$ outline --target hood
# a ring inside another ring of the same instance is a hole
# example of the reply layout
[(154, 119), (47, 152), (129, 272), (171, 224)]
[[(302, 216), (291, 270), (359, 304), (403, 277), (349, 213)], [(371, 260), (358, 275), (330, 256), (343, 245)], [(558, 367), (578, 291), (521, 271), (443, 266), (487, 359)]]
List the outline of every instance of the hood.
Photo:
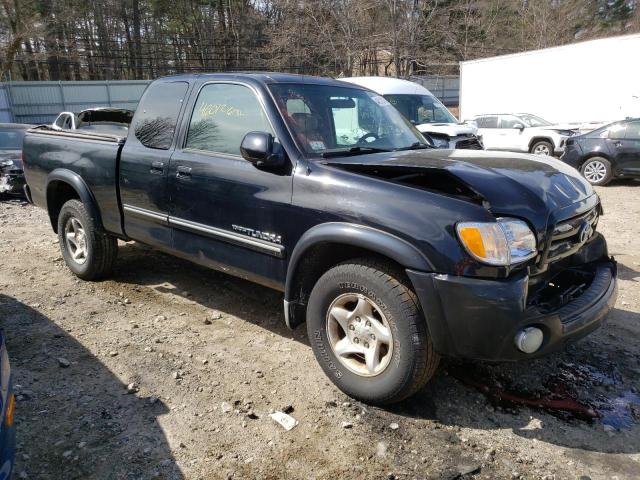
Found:
[(467, 124), (445, 123), (423, 123), (415, 126), (421, 133), (436, 133), (448, 135), (452, 137), (460, 135), (468, 135), (470, 134), (475, 135), (477, 132), (477, 128), (472, 125)]
[[(595, 194), (590, 184), (573, 168), (554, 158), (506, 152), (463, 150), (443, 150), (433, 149), (362, 155), (332, 160), (329, 164), (335, 167), (390, 179), (395, 179), (388, 171), (397, 171), (397, 179), (404, 178), (410, 173), (423, 172), (428, 182), (429, 172), (433, 172), (434, 176), (445, 173), (461, 182), (461, 191), (465, 188), (478, 194), (484, 206), (496, 215), (511, 215), (527, 219), (536, 225), (536, 229), (544, 229), (548, 218), (553, 212), (562, 219), (575, 215), (570, 207), (586, 203), (587, 199)], [(426, 186), (430, 190), (439, 190), (436, 181), (433, 186)], [(388, 172), (376, 175), (376, 169)]]
[(579, 130), (576, 127), (569, 124), (555, 124), (553, 125), (545, 126), (533, 127), (529, 127), (530, 129), (547, 130), (557, 131), (558, 130), (566, 130), (575, 131)]

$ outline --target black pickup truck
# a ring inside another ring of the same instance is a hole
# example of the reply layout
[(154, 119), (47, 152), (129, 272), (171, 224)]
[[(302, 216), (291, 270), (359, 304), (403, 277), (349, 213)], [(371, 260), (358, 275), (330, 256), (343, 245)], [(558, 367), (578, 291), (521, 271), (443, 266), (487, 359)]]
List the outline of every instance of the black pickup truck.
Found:
[(306, 322), (313, 352), (329, 378), (348, 395), (374, 404), (396, 402), (418, 391), (433, 375), (441, 355), (487, 361), (521, 360), (547, 354), (599, 327), (616, 299), (616, 265), (596, 227), (602, 211), (598, 196), (577, 171), (555, 159), (508, 153), (433, 149), (410, 123), (382, 97), (366, 89), (332, 79), (263, 73), (259, 74), (208, 74), (167, 77), (155, 81), (145, 91), (125, 138), (98, 133), (57, 131), (44, 127), (29, 130), (24, 142), (24, 159), (28, 199), (47, 210), (68, 267), (81, 279), (92, 280), (107, 276), (116, 261), (117, 239), (138, 241), (183, 258), (284, 291), (284, 319), (290, 328)]

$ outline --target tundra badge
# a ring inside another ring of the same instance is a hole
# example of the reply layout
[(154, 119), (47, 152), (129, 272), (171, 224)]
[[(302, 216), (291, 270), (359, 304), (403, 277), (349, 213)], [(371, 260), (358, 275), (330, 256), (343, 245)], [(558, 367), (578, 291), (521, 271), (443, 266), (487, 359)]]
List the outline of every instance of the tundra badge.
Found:
[(274, 233), (265, 232), (246, 227), (241, 226), (233, 224), (232, 226), (233, 230), (234, 230), (248, 236), (259, 239), (274, 243), (281, 244), (282, 242), (281, 236)]

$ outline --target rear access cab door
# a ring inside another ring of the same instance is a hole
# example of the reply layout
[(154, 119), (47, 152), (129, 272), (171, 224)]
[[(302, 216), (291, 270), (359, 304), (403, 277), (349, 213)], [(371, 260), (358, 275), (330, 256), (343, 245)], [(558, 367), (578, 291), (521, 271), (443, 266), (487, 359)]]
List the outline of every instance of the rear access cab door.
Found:
[(119, 166), (120, 188), (120, 195), (124, 216), (124, 230), (129, 237), (150, 245), (162, 248), (170, 248), (172, 243), (171, 231), (168, 224), (169, 200), (167, 178), (170, 159), (175, 145), (175, 134), (179, 120), (183, 110), (189, 86), (185, 81), (164, 81), (160, 80), (152, 83), (145, 91), (132, 121), (127, 140), (123, 149)]

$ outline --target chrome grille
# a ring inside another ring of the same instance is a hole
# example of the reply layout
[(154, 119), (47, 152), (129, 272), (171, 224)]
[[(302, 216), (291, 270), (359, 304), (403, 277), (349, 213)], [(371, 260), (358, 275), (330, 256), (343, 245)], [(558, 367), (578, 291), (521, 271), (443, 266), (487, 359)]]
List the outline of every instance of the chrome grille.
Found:
[(546, 261), (550, 262), (558, 260), (574, 253), (585, 243), (592, 237), (595, 232), (599, 218), (599, 205), (581, 215), (558, 223), (553, 230)]

